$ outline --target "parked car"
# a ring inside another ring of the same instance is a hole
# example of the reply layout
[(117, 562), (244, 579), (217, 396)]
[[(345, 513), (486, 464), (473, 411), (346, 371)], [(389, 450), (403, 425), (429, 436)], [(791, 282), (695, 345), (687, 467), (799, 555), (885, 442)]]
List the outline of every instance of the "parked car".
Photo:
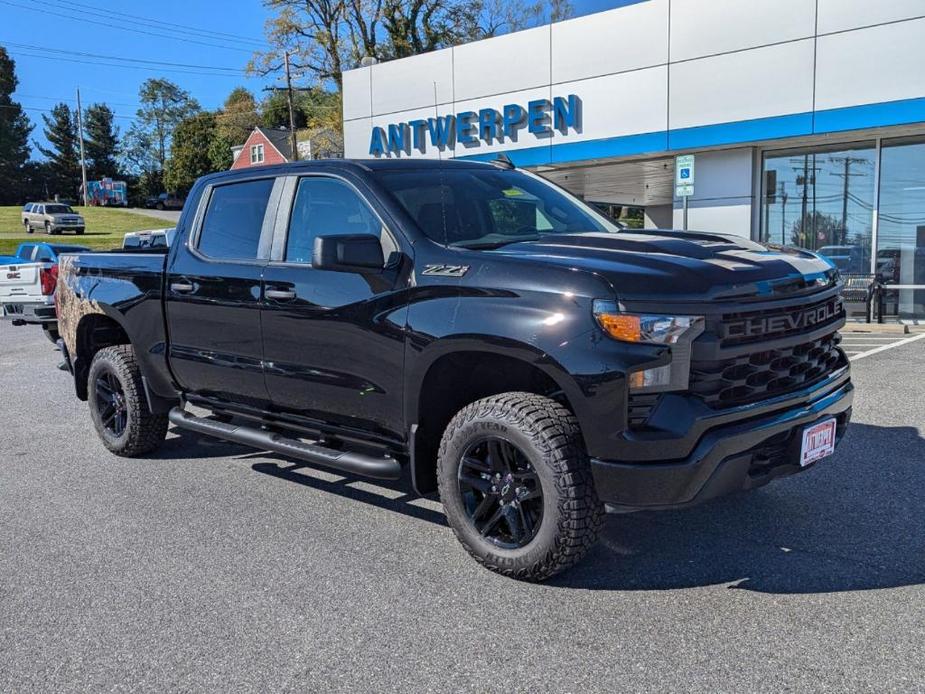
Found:
[(37, 229), (43, 229), (48, 235), (58, 235), (65, 231), (72, 231), (81, 236), (85, 230), (85, 223), (84, 218), (73, 210), (70, 206), (59, 203), (30, 203), (24, 206), (21, 215), (22, 223), (27, 233), (32, 233)]
[(58, 338), (54, 298), (58, 269), (59, 255), (66, 253), (89, 253), (90, 249), (82, 246), (42, 243), (23, 243), (18, 248), (15, 263), (1, 265), (0, 270), (0, 303), (2, 318), (16, 325), (38, 324), (42, 326), (45, 333), (54, 343)]
[[(195, 184), (169, 252), (65, 256), (58, 291), (62, 347), (79, 398), (88, 400), (91, 420), (104, 446), (120, 456), (141, 456), (160, 447), (171, 424), (354, 475), (399, 480), (405, 467), (418, 494), (438, 492), (450, 525), (467, 551), (482, 565), (508, 576), (539, 581), (575, 564), (594, 543), (604, 512), (684, 507), (806, 470), (833, 452), (849, 423), (853, 388), (837, 331), (845, 322), (837, 270), (813, 253), (796, 249), (775, 250), (735, 235), (620, 229), (587, 205), (543, 179), (504, 163), (386, 160), (351, 162), (330, 160), (210, 174)], [(203, 417), (185, 409), (188, 403), (213, 412)]]
[(163, 229), (130, 232), (125, 234), (122, 247), (128, 250), (168, 248), (171, 244), (172, 239), (175, 234), (175, 228), (167, 228)]
[(869, 272), (869, 260), (865, 264), (864, 254), (864, 250), (861, 246), (851, 245), (833, 245), (820, 247), (817, 252), (832, 262), (841, 272), (848, 273), (862, 273)]
[(146, 199), (145, 207), (150, 209), (167, 210), (179, 210), (183, 208), (185, 200), (184, 198), (174, 193), (162, 193), (156, 196), (151, 196)]

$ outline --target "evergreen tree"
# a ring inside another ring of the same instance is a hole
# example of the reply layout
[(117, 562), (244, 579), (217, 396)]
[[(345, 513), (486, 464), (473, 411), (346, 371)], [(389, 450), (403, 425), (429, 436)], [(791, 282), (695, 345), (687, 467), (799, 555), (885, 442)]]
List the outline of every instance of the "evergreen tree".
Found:
[(12, 100), (12, 94), (16, 89), (18, 81), (15, 75), (15, 63), (8, 55), (5, 48), (0, 45), (0, 204), (11, 204), (19, 202), (23, 194), (22, 185), (25, 169), (30, 153), (28, 140), (32, 127), (20, 104)]
[(84, 111), (84, 119), (85, 153), (88, 170), (88, 180), (98, 180), (105, 177), (117, 177), (118, 171), (116, 160), (119, 149), (118, 129), (114, 125), (114, 113), (106, 104), (92, 104)]
[(46, 148), (36, 143), (36, 147), (49, 161), (51, 176), (52, 194), (58, 194), (68, 198), (76, 197), (81, 183), (81, 173), (79, 159), (79, 145), (77, 137), (76, 113), (65, 103), (59, 103), (53, 107), (50, 115), (42, 114), (45, 125), (44, 135), (52, 147)]

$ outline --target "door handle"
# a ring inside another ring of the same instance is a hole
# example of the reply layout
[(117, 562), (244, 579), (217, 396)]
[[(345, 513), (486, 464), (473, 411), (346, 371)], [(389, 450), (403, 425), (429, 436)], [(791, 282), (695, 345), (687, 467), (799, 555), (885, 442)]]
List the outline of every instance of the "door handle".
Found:
[(184, 282), (174, 282), (170, 284), (170, 291), (177, 293), (188, 293), (193, 292), (195, 288), (193, 284), (189, 282)]
[(292, 290), (274, 289), (268, 289), (264, 292), (267, 299), (280, 300), (291, 300), (296, 298), (296, 292)]

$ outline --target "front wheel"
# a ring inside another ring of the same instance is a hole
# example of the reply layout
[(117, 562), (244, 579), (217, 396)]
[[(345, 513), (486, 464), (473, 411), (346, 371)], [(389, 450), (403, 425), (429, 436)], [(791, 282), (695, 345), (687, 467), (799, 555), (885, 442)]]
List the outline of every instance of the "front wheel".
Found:
[(88, 373), (88, 401), (94, 426), (107, 449), (120, 456), (129, 457), (141, 456), (158, 448), (165, 439), (169, 421), (166, 415), (152, 413), (148, 408), (140, 371), (136, 361), (133, 348), (129, 345), (118, 345), (101, 349), (94, 357)]
[(466, 406), (451, 421), (442, 438), (438, 460), (438, 485), (447, 518), (459, 541), (477, 561), (493, 571), (516, 578), (533, 581), (544, 580), (576, 564), (594, 544), (602, 524), (603, 509), (594, 489), (590, 468), (575, 416), (555, 400), (529, 393), (512, 392), (486, 398)]

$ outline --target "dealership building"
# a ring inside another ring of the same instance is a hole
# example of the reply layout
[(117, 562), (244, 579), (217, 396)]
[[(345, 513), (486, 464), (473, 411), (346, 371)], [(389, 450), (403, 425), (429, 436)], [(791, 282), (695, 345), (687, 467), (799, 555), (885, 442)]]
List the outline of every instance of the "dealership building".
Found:
[(616, 9), (344, 73), (344, 142), (346, 157), (496, 159), (502, 152), (519, 166), (536, 171), (592, 203), (614, 210), (632, 210), (649, 228), (681, 228), (684, 203), (676, 186), (676, 156), (695, 155), (693, 192), (687, 199), (689, 229), (729, 233), (821, 251), (847, 273), (878, 273), (890, 286), (887, 311), (903, 319), (925, 319), (925, 52), (925, 0), (637, 0)]

